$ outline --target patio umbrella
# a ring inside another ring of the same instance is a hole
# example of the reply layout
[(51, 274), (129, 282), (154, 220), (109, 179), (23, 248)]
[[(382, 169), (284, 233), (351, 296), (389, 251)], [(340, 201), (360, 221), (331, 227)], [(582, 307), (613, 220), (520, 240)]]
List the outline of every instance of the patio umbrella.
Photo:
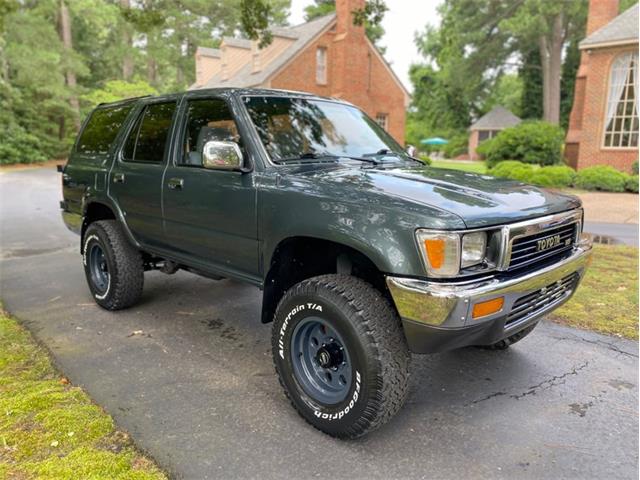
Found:
[(420, 144), (431, 145), (443, 145), (448, 144), (448, 140), (438, 137), (434, 137), (430, 138), (421, 140)]

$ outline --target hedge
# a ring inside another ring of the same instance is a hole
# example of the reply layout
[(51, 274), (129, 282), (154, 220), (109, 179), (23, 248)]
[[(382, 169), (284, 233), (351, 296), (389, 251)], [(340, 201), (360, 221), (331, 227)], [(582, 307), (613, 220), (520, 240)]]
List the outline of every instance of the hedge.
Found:
[(638, 193), (638, 175), (628, 175), (609, 166), (597, 166), (584, 169), (576, 173), (573, 169), (567, 166), (549, 166), (537, 168), (531, 165), (512, 160), (500, 162), (494, 167), (489, 170), (489, 174), (498, 177), (511, 179), (544, 187), (550, 187), (561, 188), (574, 186), (581, 189), (615, 192), (621, 192), (626, 191)]
[(522, 122), (516, 126), (502, 130), (497, 136), (480, 144), (477, 149), (478, 153), (484, 156), (488, 166), (491, 167), (502, 161), (509, 160), (515, 160), (530, 164), (548, 165), (561, 164), (562, 162), (564, 139), (564, 132), (561, 127), (547, 122), (539, 121)]

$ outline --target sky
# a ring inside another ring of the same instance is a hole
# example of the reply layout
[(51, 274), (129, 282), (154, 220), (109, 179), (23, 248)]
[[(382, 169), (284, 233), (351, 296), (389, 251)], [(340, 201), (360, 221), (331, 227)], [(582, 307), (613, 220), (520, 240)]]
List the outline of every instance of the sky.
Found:
[[(385, 57), (408, 90), (411, 91), (411, 85), (408, 74), (410, 65), (421, 60), (414, 42), (414, 36), (417, 31), (423, 31), (427, 24), (438, 25), (439, 19), (436, 9), (441, 0), (385, 0), (389, 9), (386, 13), (383, 22), (383, 26), (385, 30), (385, 35), (380, 43), (386, 47)], [(304, 7), (312, 3), (312, 0), (291, 0), (290, 24), (295, 25), (304, 22)]]

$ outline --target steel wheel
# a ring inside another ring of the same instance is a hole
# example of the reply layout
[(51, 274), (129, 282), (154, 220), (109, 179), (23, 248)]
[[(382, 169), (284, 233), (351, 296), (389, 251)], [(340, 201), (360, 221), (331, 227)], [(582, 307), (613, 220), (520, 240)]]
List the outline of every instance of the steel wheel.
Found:
[(107, 291), (109, 286), (110, 278), (109, 270), (107, 260), (104, 252), (100, 244), (94, 243), (91, 247), (88, 257), (89, 269), (90, 269), (91, 279), (96, 290), (101, 294)]

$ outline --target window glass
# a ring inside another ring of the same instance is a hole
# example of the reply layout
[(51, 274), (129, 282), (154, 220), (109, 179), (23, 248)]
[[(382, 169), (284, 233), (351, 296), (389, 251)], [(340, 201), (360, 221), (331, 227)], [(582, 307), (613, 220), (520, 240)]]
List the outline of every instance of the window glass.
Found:
[(387, 130), (388, 120), (388, 115), (384, 113), (378, 113), (376, 116), (376, 123), (382, 128), (386, 130)]
[(319, 47), (316, 51), (316, 79), (318, 84), (326, 84), (327, 80), (327, 49), (323, 47)]
[(252, 96), (244, 99), (250, 116), (267, 151), (274, 161), (298, 157), (310, 153), (321, 155), (344, 156), (355, 156), (376, 155), (378, 151), (387, 150), (392, 152), (401, 159), (406, 158), (406, 153), (377, 123), (355, 107), (335, 102), (315, 99), (259, 96)]
[(138, 119), (130, 133), (125, 145), (123, 154), (125, 159), (129, 161), (156, 163), (163, 163), (167, 141), (170, 130), (173, 115), (176, 105), (174, 101), (169, 103), (159, 103), (148, 105)]
[(604, 146), (616, 148), (637, 148), (638, 144), (638, 54), (630, 52), (619, 56), (612, 64), (609, 81), (608, 101), (605, 116)]
[(231, 112), (226, 102), (221, 99), (201, 99), (189, 101), (186, 113), (187, 117), (183, 153), (178, 162), (184, 165), (195, 166), (202, 166), (202, 154), (204, 145), (209, 141), (224, 141), (239, 142), (239, 134)]
[(76, 152), (91, 155), (99, 155), (107, 154), (119, 130), (124, 122), (132, 107), (132, 104), (112, 107), (103, 107), (95, 109), (92, 113), (78, 141), (76, 149)]

